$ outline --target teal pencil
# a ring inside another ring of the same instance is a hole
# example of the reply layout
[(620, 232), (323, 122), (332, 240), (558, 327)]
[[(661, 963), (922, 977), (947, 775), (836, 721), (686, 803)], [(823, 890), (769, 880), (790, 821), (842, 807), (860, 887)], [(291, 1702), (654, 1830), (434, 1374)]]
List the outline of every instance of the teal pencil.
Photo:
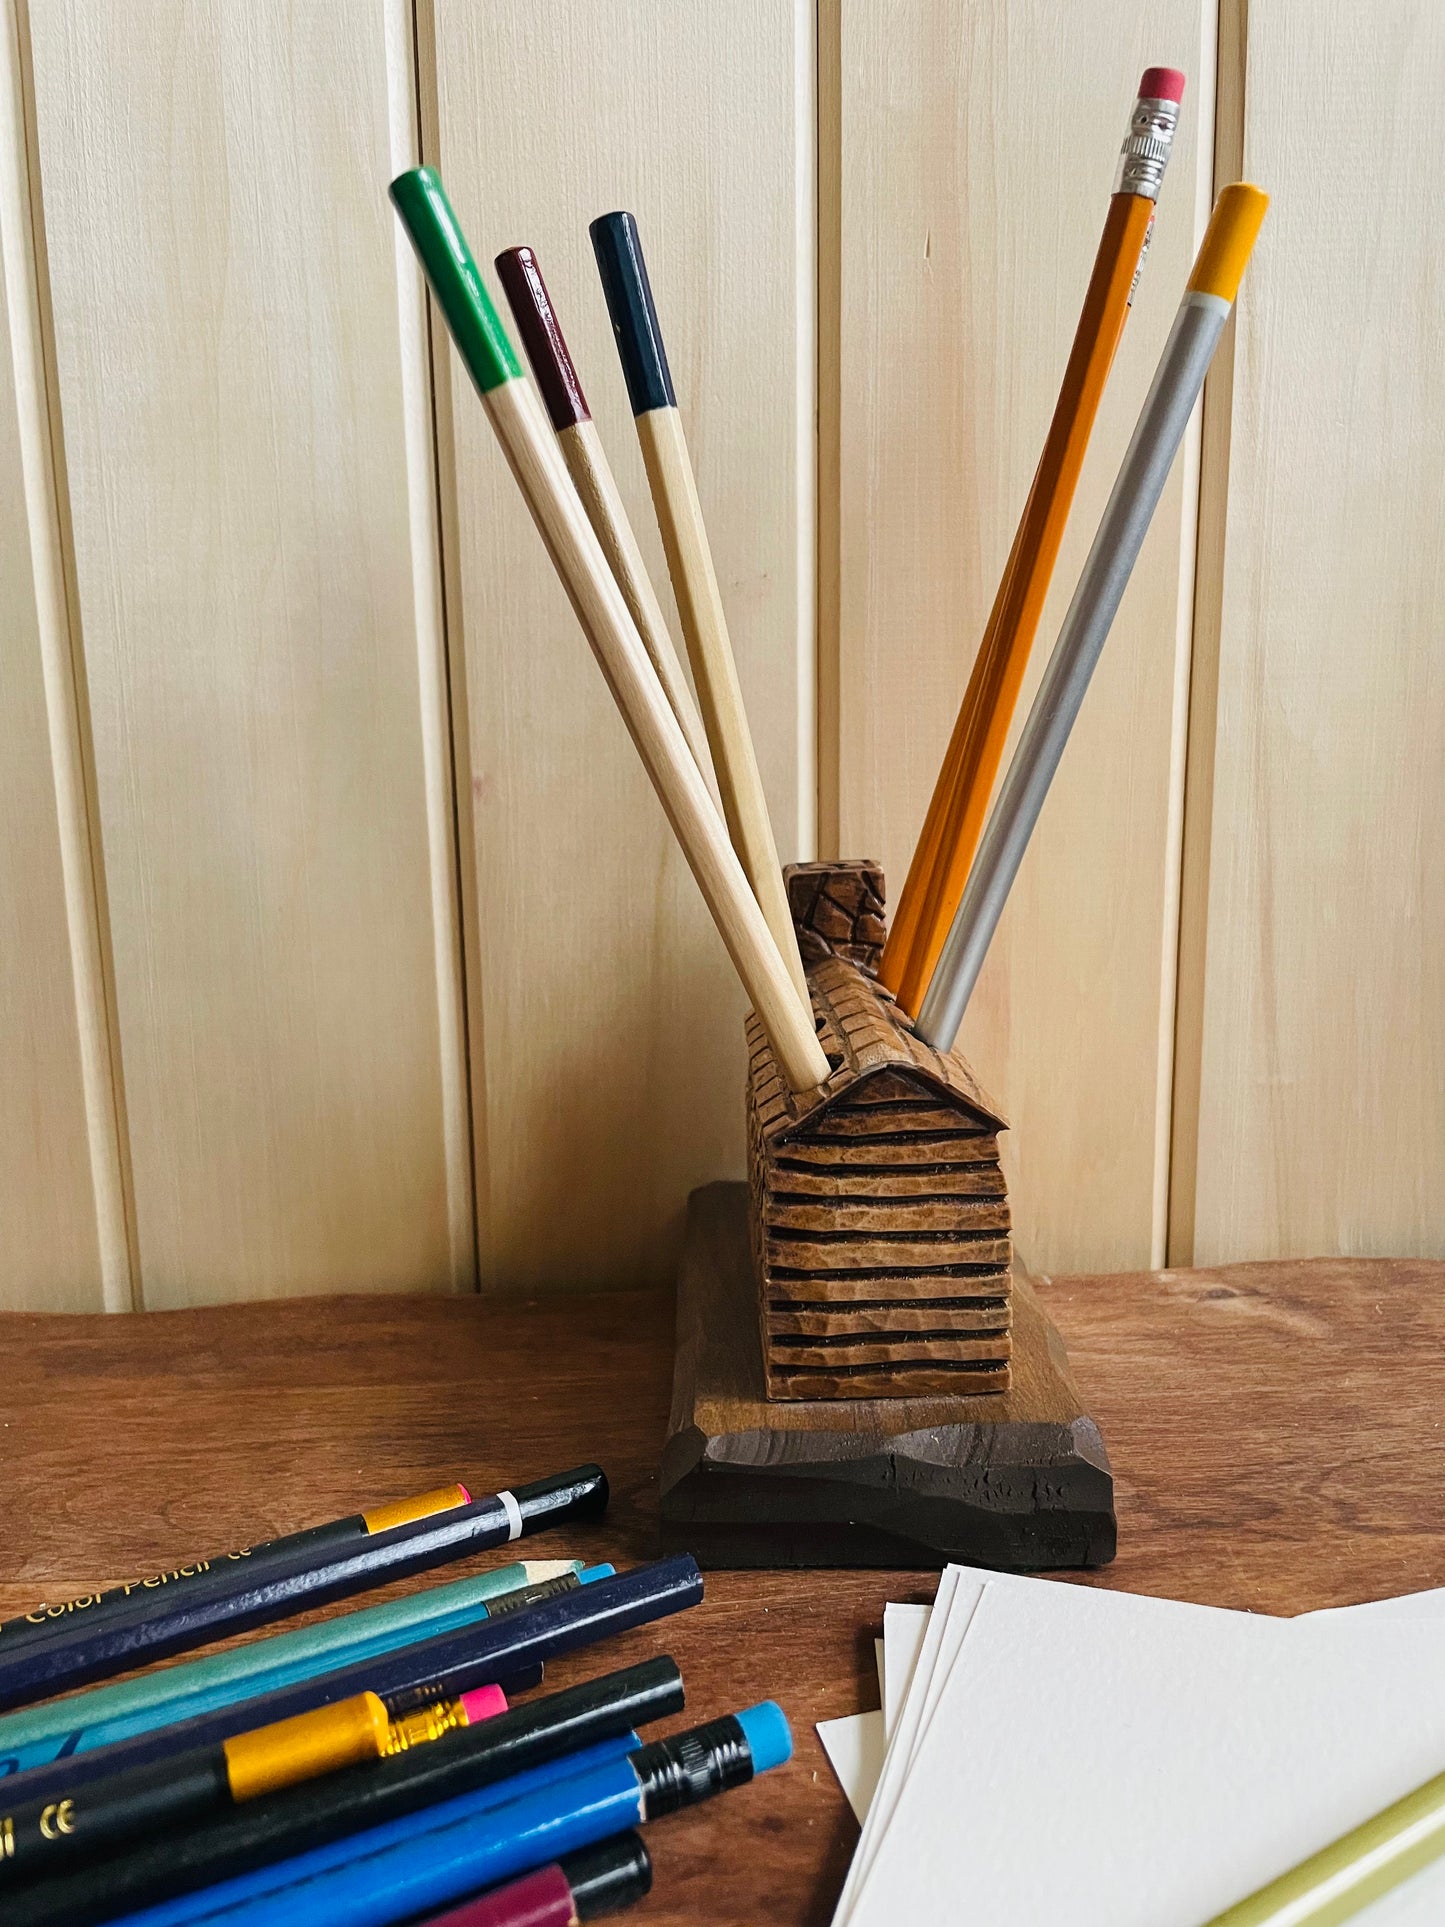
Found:
[(488, 1601), (528, 1585), (583, 1571), (581, 1560), (515, 1561), (477, 1576), (326, 1620), (313, 1626), (233, 1647), (211, 1656), (148, 1672), (135, 1678), (0, 1716), (0, 1786), (8, 1775), (179, 1722), (457, 1628), (486, 1615)]

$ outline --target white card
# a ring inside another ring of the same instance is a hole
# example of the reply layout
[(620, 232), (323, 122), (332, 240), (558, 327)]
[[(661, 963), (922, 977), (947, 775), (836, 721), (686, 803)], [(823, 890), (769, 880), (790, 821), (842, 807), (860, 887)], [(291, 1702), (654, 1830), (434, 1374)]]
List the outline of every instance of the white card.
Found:
[(890, 1739), (915, 1669), (932, 1609), (930, 1605), (900, 1604), (889, 1603), (885, 1607), (884, 1624), (885, 1670), (883, 1705), (886, 1730)]
[(949, 1566), (941, 1576), (935, 1602), (928, 1619), (917, 1663), (895, 1727), (889, 1737), (883, 1770), (834, 1917), (834, 1927), (841, 1927), (851, 1916), (851, 1908), (887, 1830), (909, 1772), (922, 1725), (933, 1675), (948, 1635), (951, 1648), (958, 1643), (950, 1632), (950, 1617), (956, 1605), (964, 1626), (983, 1588), (966, 1583), (959, 1601), (960, 1570)]
[(882, 1768), (886, 1745), (882, 1709), (817, 1723), (817, 1731), (830, 1763), (861, 1827), (866, 1820)]
[[(1194, 1927), (1436, 1773), (1445, 1757), (1445, 1642), (1431, 1623), (1400, 1620), (1382, 1642), (1370, 1617), (1294, 1622), (1285, 1638), (1279, 1620), (1050, 1584), (989, 1585), (979, 1600), (891, 1814), (849, 1898), (851, 1927), (972, 1920), (993, 1927)], [(885, 1783), (916, 1698), (911, 1692), (883, 1772)], [(1435, 1919), (1445, 1918), (1445, 1885), (1435, 1884)]]

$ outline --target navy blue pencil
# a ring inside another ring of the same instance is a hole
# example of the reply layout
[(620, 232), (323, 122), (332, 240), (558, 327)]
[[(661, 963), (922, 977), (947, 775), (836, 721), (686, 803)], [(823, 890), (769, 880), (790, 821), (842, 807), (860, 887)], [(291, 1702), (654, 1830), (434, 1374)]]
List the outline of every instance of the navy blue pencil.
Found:
[(285, 1865), (306, 1854), (336, 1865), (352, 1858), (354, 1836), (416, 1838), (429, 1834), (447, 1808), (460, 1800), (483, 1812), (507, 1806), (530, 1786), (571, 1780), (592, 1758), (622, 1758), (639, 1744), (634, 1728), (680, 1711), (684, 1702), (681, 1675), (671, 1658), (659, 1657), (590, 1681), (357, 1770), (345, 1769), (182, 1829), (169, 1829), (118, 1853), (6, 1892), (0, 1871), (6, 1927), (87, 1927), (139, 1909), (207, 1913), (219, 1882), (252, 1879), (262, 1889), (286, 1882)]
[(83, 1620), (0, 1660), (0, 1710), (20, 1706), (194, 1647), (487, 1549), (563, 1521), (596, 1519), (605, 1511), (609, 1492), (605, 1475), (597, 1466), (586, 1466), (490, 1496), (414, 1524), (379, 1533), (359, 1543), (298, 1554), (292, 1560), (272, 1562), (253, 1575), (239, 1567), (194, 1578), (182, 1594), (152, 1593), (118, 1608), (104, 1623), (90, 1627)]
[(0, 1781), (5, 1807), (51, 1795), (63, 1797), (83, 1782), (219, 1743), (235, 1734), (368, 1691), (377, 1693), (394, 1717), (436, 1699), (455, 1698), (485, 1684), (513, 1681), (531, 1666), (693, 1606), (703, 1598), (703, 1580), (694, 1558), (679, 1555), (555, 1596), (521, 1612), (477, 1623), (131, 1739), (39, 1766)]

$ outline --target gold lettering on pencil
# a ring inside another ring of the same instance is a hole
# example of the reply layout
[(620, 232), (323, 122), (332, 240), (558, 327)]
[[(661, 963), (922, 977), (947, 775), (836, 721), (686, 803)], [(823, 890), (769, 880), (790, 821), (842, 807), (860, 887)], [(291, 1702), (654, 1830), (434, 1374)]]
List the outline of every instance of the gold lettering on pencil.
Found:
[(62, 1835), (68, 1835), (74, 1832), (73, 1800), (67, 1799), (61, 1802), (49, 1804), (43, 1809), (40, 1820), (40, 1831), (46, 1840), (56, 1840)]
[(34, 1625), (42, 1625), (99, 1603), (100, 1597), (98, 1592), (79, 1596), (63, 1604), (45, 1605), (23, 1616), (25, 1622)]
[(0, 1860), (13, 1858), (15, 1849), (14, 1842), (14, 1824), (13, 1817), (7, 1817), (0, 1824)]

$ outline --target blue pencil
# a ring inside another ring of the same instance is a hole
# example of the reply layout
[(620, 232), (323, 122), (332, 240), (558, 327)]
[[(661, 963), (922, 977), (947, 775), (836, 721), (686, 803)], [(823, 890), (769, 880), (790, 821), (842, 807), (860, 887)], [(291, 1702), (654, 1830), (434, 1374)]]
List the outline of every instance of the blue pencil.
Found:
[[(323, 1884), (366, 1856), (427, 1855), (427, 1844), (440, 1829), (485, 1823), (487, 1817), (570, 1784), (579, 1777), (625, 1762), (642, 1743), (635, 1731), (596, 1744), (475, 1791), (242, 1875), (122, 1917), (116, 1927), (184, 1927), (222, 1914), (230, 1927), (233, 1910), (265, 1905), (273, 1911), (257, 1917), (289, 1922), (292, 1917), (286, 1910), (298, 1880)], [(324, 1909), (314, 1917), (333, 1927), (351, 1916)], [(312, 1915), (296, 1915), (298, 1924)]]
[(549, 1562), (570, 1571), (548, 1573), (548, 1562), (520, 1562), (380, 1605), (338, 1615), (301, 1630), (278, 1634), (35, 1707), (0, 1716), (0, 1786), (10, 1777), (191, 1718), (474, 1623), (501, 1607), (508, 1609), (611, 1573), (608, 1566), (584, 1572), (580, 1561)]
[(313, 1927), (384, 1927), (432, 1911), (504, 1879), (746, 1782), (792, 1757), (787, 1719), (773, 1702), (766, 1702), (659, 1742), (594, 1748), (560, 1763), (563, 1773), (542, 1781), (525, 1774), (487, 1792), (501, 1799), (472, 1795), (177, 1901), (125, 1917), (127, 1927)]
[[(550, 1598), (522, 1613), (480, 1621), (364, 1661), (319, 1674), (259, 1697), (239, 1700), (219, 1710), (171, 1725), (151, 1726), (119, 1747), (108, 1747), (107, 1771), (137, 1765), (186, 1749), (210, 1745), (248, 1727), (272, 1722), (369, 1690), (388, 1701), (421, 1685), (455, 1696), (486, 1683), (503, 1681), (541, 1661), (689, 1607), (702, 1597), (702, 1580), (695, 1561), (683, 1554)], [(98, 1744), (100, 1729), (81, 1734), (85, 1746)], [(0, 1780), (8, 1795), (20, 1796), (20, 1783)], [(53, 1741), (43, 1757), (47, 1763), (61, 1759)], [(34, 1798), (38, 1787), (26, 1777), (23, 1797)]]
[[(289, 1877), (267, 1871), (408, 1820), (410, 1824), (388, 1840), (435, 1828), (438, 1814), (450, 1817), (472, 1810), (464, 1804), (485, 1789), (514, 1787), (523, 1774), (551, 1764), (565, 1778), (582, 1751), (611, 1741), (633, 1745), (635, 1729), (683, 1710), (682, 1678), (672, 1659), (660, 1656), (576, 1685), (353, 1771), (340, 1772), (269, 1795), (188, 1828), (162, 1832), (121, 1851), (11, 1890), (0, 1875), (5, 1927), (93, 1927), (122, 1915), (179, 1903), (200, 1907), (207, 1889), (253, 1877), (264, 1891)], [(77, 1831), (86, 1825), (85, 1809), (77, 1802)], [(355, 1850), (342, 1844), (341, 1859)], [(319, 1868), (332, 1862), (307, 1860)]]

